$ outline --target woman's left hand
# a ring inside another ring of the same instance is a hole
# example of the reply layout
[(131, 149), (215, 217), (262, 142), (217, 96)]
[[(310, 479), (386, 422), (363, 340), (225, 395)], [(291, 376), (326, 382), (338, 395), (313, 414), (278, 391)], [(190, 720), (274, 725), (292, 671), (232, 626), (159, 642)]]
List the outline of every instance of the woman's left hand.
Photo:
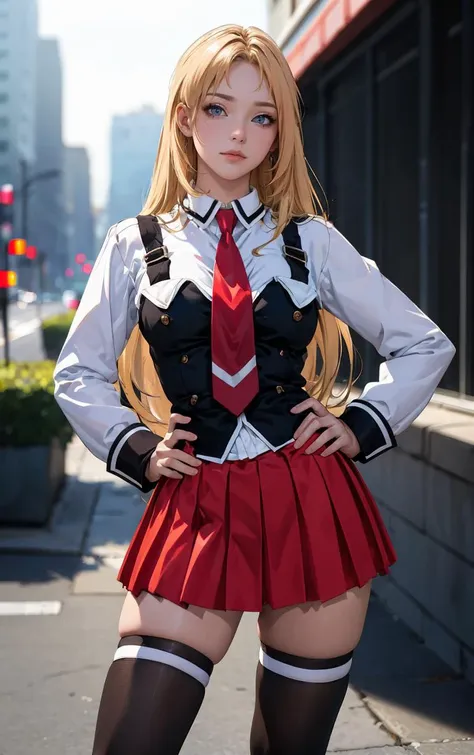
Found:
[(308, 415), (294, 433), (295, 443), (295, 448), (301, 448), (318, 429), (326, 428), (313, 443), (304, 450), (307, 455), (313, 453), (326, 444), (333, 441), (321, 454), (321, 456), (328, 456), (339, 450), (352, 459), (360, 453), (360, 447), (356, 437), (350, 428), (340, 419), (331, 414), (321, 403), (314, 398), (308, 398), (291, 409), (291, 413), (300, 413), (309, 409), (313, 412)]

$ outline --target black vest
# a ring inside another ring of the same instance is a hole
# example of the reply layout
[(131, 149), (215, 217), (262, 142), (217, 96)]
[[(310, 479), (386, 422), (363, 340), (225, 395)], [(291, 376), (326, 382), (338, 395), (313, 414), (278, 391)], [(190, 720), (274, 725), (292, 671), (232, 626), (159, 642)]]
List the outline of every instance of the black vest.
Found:
[[(211, 363), (211, 303), (192, 282), (185, 282), (167, 309), (161, 309), (142, 295), (139, 306), (139, 327), (150, 348), (150, 353), (165, 393), (172, 405), (172, 411), (192, 417), (186, 428), (198, 436), (193, 444), (196, 454), (218, 458), (223, 456), (237, 424), (237, 417), (213, 399)], [(290, 413), (290, 408), (308, 396), (303, 388), (305, 381), (301, 374), (309, 343), (315, 332), (318, 316), (318, 304), (316, 299), (298, 310), (286, 290), (277, 281), (270, 281), (254, 302), (255, 345), (259, 379), (259, 392), (245, 410), (246, 419), (275, 448), (289, 441), (305, 415)], [(164, 245), (160, 226), (153, 216), (138, 216), (139, 227), (146, 253), (147, 272), (151, 284), (169, 278), (170, 261)], [(291, 277), (305, 283), (309, 279), (296, 221), (291, 221), (283, 233), (286, 258), (291, 270)]]

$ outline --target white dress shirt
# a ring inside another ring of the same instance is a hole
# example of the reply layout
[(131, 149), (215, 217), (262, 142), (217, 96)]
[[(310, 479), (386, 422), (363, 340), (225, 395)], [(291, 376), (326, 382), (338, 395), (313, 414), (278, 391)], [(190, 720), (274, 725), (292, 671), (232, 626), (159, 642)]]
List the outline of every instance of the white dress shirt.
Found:
[[(356, 409), (378, 426), (385, 446), (373, 452), (373, 456), (394, 445), (393, 437), (408, 427), (429, 401), (454, 354), (454, 346), (433, 322), (393, 284), (382, 275), (374, 262), (361, 256), (344, 236), (329, 223), (318, 217), (311, 217), (298, 224), (302, 247), (307, 256), (308, 284), (294, 279), (283, 253), (282, 236), (270, 242), (275, 227), (270, 211), (261, 204), (256, 191), (252, 190), (247, 196), (232, 203), (238, 219), (234, 236), (245, 265), (254, 301), (270, 281), (276, 280), (284, 287), (298, 309), (317, 299), (321, 307), (333, 313), (371, 343), (385, 360), (380, 367), (379, 380), (366, 385), (360, 398), (350, 404), (353, 414)], [(170, 261), (169, 278), (151, 286), (146, 269), (143, 246), (136, 217), (123, 221), (110, 228), (94, 267), (72, 326), (55, 368), (55, 396), (77, 434), (94, 454), (105, 461), (116, 437), (137, 423), (136, 413), (122, 405), (113, 384), (117, 379), (117, 361), (138, 318), (138, 306), (142, 295), (164, 309), (168, 307), (184, 282), (191, 280), (208, 299), (212, 299), (213, 266), (220, 233), (215, 217), (222, 203), (207, 196), (188, 197), (178, 222), (161, 225)], [(272, 447), (247, 421), (243, 414), (222, 458), (213, 460), (252, 458)], [(258, 256), (251, 252), (266, 243)]]

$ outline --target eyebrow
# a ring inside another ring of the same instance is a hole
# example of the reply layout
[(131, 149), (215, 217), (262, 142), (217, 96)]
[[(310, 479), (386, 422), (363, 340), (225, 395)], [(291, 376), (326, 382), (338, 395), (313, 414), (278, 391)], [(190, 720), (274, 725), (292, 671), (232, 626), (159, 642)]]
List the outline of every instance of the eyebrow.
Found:
[[(231, 102), (235, 101), (234, 97), (229, 95), (217, 92), (211, 92), (206, 96), (211, 96), (218, 97)], [(274, 103), (266, 101), (256, 101), (253, 105), (264, 107), (270, 107), (276, 109), (276, 107)]]

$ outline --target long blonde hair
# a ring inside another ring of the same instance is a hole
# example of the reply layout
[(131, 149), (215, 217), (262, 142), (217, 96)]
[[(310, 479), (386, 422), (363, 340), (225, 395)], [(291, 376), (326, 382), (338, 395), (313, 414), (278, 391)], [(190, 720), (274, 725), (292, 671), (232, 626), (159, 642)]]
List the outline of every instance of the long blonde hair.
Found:
[[(287, 62), (274, 40), (258, 28), (225, 25), (210, 31), (192, 44), (179, 60), (173, 76), (150, 189), (142, 214), (162, 216), (166, 214), (172, 223), (180, 216), (180, 209), (187, 194), (197, 196), (193, 183), (197, 173), (197, 155), (192, 139), (181, 133), (176, 115), (178, 105), (183, 104), (189, 109), (192, 123), (204, 98), (225, 78), (234, 62), (243, 60), (256, 66), (273, 94), (278, 116), (278, 143), (271, 161), (268, 157), (252, 173), (249, 184), (257, 190), (261, 202), (270, 209), (275, 223), (275, 239), (293, 217), (325, 213), (310, 179), (304, 155), (301, 126), (300, 94)], [(317, 328), (309, 348), (303, 372), (308, 393), (316, 397), (333, 412), (339, 413), (344, 407), (353, 382), (353, 347), (348, 327), (328, 312), (321, 309)], [(119, 384), (129, 403), (144, 423), (160, 435), (166, 432), (170, 408), (152, 362), (147, 344), (136, 326), (119, 360)], [(345, 347), (349, 357), (349, 378), (338, 396), (334, 396), (334, 386)]]

